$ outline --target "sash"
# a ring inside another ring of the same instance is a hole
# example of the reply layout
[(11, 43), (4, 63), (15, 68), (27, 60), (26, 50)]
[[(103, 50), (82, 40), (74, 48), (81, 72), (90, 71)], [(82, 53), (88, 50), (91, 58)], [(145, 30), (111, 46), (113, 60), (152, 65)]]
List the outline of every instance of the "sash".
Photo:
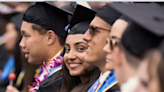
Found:
[(11, 56), (8, 60), (3, 69), (0, 77), (0, 80), (6, 80), (4, 79), (8, 78), (9, 73), (15, 68), (15, 61), (13, 56)]
[[(118, 82), (115, 77), (115, 75), (113, 71), (112, 71), (110, 72), (109, 72), (103, 81), (96, 90), (95, 92), (105, 92), (115, 85), (115, 84), (119, 83)], [(91, 86), (91, 88), (86, 92), (92, 92), (93, 88), (95, 84), (99, 79)]]
[(62, 69), (62, 65), (55, 67), (52, 68), (48, 75), (48, 77), (55, 73), (56, 72)]

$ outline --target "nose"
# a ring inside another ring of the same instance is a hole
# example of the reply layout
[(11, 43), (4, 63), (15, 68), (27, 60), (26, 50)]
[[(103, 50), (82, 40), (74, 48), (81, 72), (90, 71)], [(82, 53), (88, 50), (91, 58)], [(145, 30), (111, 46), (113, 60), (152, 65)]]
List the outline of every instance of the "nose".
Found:
[(73, 50), (71, 50), (68, 54), (68, 58), (69, 60), (73, 60), (76, 59), (76, 56)]
[(25, 41), (23, 36), (19, 44), (20, 47), (25, 48), (25, 42), (23, 41)]
[(88, 29), (83, 36), (83, 40), (88, 41), (86, 42), (91, 41), (91, 37), (89, 33), (89, 29)]
[(112, 53), (111, 52), (110, 46), (108, 42), (104, 47), (103, 50), (105, 52), (108, 54)]

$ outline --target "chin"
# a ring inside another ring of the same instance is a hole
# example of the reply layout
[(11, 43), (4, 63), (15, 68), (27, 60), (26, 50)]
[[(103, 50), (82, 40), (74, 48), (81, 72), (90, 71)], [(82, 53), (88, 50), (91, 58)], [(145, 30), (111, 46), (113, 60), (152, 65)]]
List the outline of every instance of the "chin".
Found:
[(73, 76), (79, 76), (79, 73), (74, 73), (70, 72), (70, 75)]

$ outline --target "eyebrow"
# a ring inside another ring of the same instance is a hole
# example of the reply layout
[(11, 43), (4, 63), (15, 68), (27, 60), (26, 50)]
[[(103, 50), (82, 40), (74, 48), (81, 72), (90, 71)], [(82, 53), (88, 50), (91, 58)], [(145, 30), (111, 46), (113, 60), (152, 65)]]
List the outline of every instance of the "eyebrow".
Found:
[(23, 30), (22, 31), (21, 29), (21, 33), (24, 34), (27, 32)]
[(82, 43), (86, 45), (88, 45), (84, 42), (78, 42), (73, 45), (76, 45), (81, 44)]
[(65, 43), (65, 45), (71, 46), (69, 44)]
[(111, 36), (111, 38), (116, 39), (122, 39), (115, 36)]

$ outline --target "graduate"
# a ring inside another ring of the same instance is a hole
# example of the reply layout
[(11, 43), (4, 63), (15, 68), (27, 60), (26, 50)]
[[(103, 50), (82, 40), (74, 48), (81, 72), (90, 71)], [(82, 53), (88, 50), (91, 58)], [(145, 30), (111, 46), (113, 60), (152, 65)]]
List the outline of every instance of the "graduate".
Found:
[(114, 65), (113, 58), (114, 60), (113, 54), (113, 50), (116, 45), (117, 47), (117, 45), (121, 38), (123, 33), (127, 27), (129, 25), (130, 21), (126, 16), (121, 16), (120, 18), (115, 21), (111, 29), (111, 31), (108, 38), (106, 39), (107, 43), (104, 47), (103, 49), (105, 53), (106, 51), (107, 56), (106, 54), (106, 63), (105, 68), (108, 70), (114, 70)]
[[(144, 53), (148, 50), (151, 49), (156, 48), (161, 42), (163, 38), (164, 31), (160, 31), (164, 28), (163, 26), (163, 22), (159, 21), (162, 20), (164, 14), (163, 10), (164, 9), (157, 4), (151, 3), (143, 3), (127, 4), (111, 3), (113, 4), (108, 4), (108, 5), (122, 14), (128, 18), (132, 21), (125, 30), (120, 41), (114, 49), (114, 58), (116, 78), (117, 78), (121, 87), (121, 91), (124, 92), (133, 92), (133, 91), (136, 86), (138, 82), (138, 78), (136, 75), (137, 69), (139, 65), (143, 58)], [(145, 85), (144, 81), (143, 84), (141, 85)], [(138, 91), (136, 92), (140, 92), (142, 91)]]
[(84, 60), (85, 54), (86, 56), (86, 51), (88, 48), (88, 47), (86, 43), (82, 38), (84, 33), (88, 30), (90, 21), (94, 18), (96, 12), (83, 6), (79, 5), (77, 5), (77, 7), (69, 25), (68, 30), (68, 34), (66, 39), (65, 48), (64, 61), (61, 72), (62, 74), (63, 79), (63, 83), (59, 91), (60, 92), (86, 92), (94, 82), (98, 79), (99, 75), (100, 72), (98, 68), (85, 62)]
[[(56, 71), (51, 71), (53, 68), (58, 66), (62, 65), (63, 59), (63, 46), (65, 42), (66, 31), (65, 33), (64, 28), (68, 23), (68, 17), (66, 17), (70, 14), (71, 16), (71, 12), (58, 8), (56, 6), (43, 2), (37, 2), (36, 4), (28, 8), (24, 14), (23, 19), (22, 25), (21, 27), (22, 39), (20, 43), (20, 45), (22, 49), (25, 54), (25, 58), (27, 58), (29, 63), (34, 64), (43, 64), (40, 69), (41, 71), (40, 75), (34, 77), (36, 82), (33, 83), (32, 86), (29, 86), (29, 91), (32, 92), (36, 92), (40, 87), (39, 88), (40, 85), (44, 80), (45, 79), (52, 76)], [(57, 69), (60, 70), (60, 69), (61, 68)]]
[[(158, 48), (147, 51), (147, 53), (145, 55), (143, 60), (140, 65), (138, 69), (138, 72), (137, 73), (139, 77), (139, 81), (138, 85), (134, 91), (135, 92), (139, 91), (152, 92), (163, 92), (164, 90), (163, 86), (164, 84), (163, 78), (164, 74), (163, 72), (164, 66), (164, 58), (163, 60), (164, 52), (164, 39), (159, 46), (158, 47)], [(144, 86), (143, 83), (147, 85), (148, 86)], [(140, 73), (145, 73), (143, 74)]]
[(109, 71), (106, 69), (105, 68), (106, 61), (105, 60), (106, 54), (107, 53), (103, 52), (103, 47), (104, 47), (106, 43), (106, 39), (110, 33), (111, 27), (115, 21), (116, 19), (120, 17), (120, 14), (119, 14), (112, 9), (106, 5), (102, 7), (101, 7), (96, 14), (96, 15), (92, 21), (91, 20), (90, 27), (84, 35), (83, 38), (87, 43), (87, 44), (89, 47), (87, 51), (87, 55), (85, 57), (85, 61), (90, 64), (95, 66), (98, 67), (101, 72), (101, 73), (98, 80), (93, 84), (87, 92), (103, 92), (101, 91), (108, 92), (112, 92), (119, 91), (119, 89), (117, 85), (117, 79), (116, 81), (114, 73), (113, 71)]

